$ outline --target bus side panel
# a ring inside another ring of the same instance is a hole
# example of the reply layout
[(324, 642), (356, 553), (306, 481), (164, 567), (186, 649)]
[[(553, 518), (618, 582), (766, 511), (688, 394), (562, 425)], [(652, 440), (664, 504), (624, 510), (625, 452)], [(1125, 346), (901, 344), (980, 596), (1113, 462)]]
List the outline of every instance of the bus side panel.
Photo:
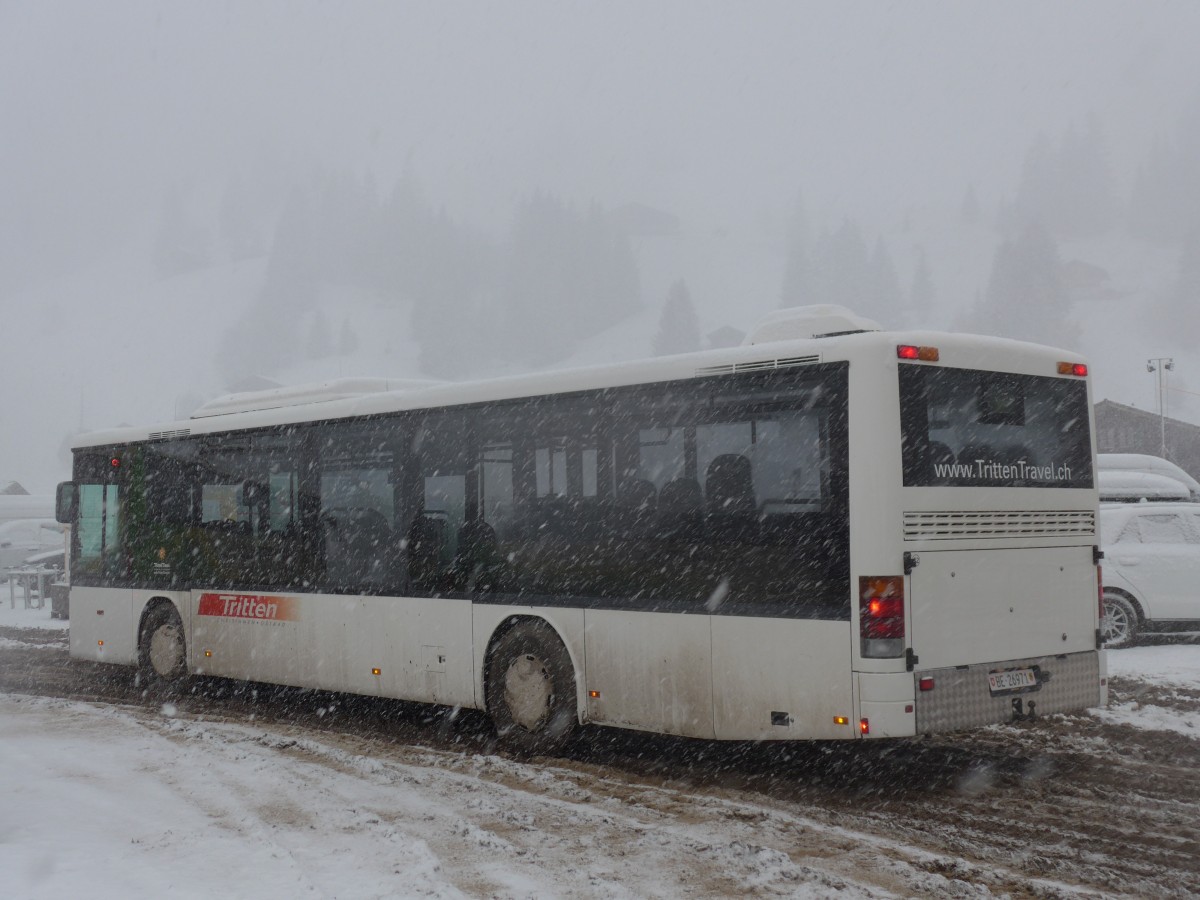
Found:
[(195, 666), (205, 673), (281, 684), (445, 704), (474, 705), (470, 627), (471, 605), (468, 600), (341, 595), (313, 595), (196, 593), (192, 654)]
[(588, 699), (588, 718), (591, 722), (705, 739), (714, 737), (712, 679), (712, 639), (711, 616), (670, 613), (630, 613), (613, 610), (586, 610), (587, 690), (600, 693)]
[(137, 663), (137, 622), (134, 616), (134, 592), (126, 588), (101, 588), (75, 585), (70, 590), (70, 613), (69, 650), (72, 657), (98, 662), (132, 665)]
[[(447, 705), (474, 706), (471, 624), (472, 601), (465, 599), (366, 596), (353, 598), (357, 606), (351, 613), (346, 629), (347, 690)], [(326, 625), (321, 632), (327, 635), (331, 629)], [(372, 672), (376, 668), (382, 670), (378, 676)]]
[[(851, 629), (848, 622), (793, 619), (754, 619), (714, 616), (712, 622), (712, 645), (715, 736), (720, 739), (755, 740), (855, 738)], [(835, 724), (836, 716), (846, 717), (847, 724)]]
[(296, 661), (297, 631), (305, 614), (304, 606), (313, 599), (273, 593), (259, 594), (193, 590), (189, 602), (192, 629), (188, 650), (192, 670), (198, 674), (223, 676), (247, 680), (312, 687), (318, 687)]

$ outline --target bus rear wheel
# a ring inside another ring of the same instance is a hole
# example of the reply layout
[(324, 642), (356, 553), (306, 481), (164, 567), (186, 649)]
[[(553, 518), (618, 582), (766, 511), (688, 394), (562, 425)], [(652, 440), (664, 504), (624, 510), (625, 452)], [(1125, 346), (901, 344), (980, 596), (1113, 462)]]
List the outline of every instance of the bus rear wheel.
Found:
[(504, 746), (521, 753), (548, 754), (560, 750), (570, 738), (577, 723), (576, 695), (574, 671), (565, 647), (551, 628), (543, 623), (529, 621), (518, 624), (499, 638), (489, 654), (487, 681), (487, 707), (499, 739)]
[(178, 685), (187, 674), (187, 658), (183, 627), (177, 612), (171, 604), (162, 604), (152, 610), (144, 619), (139, 642), (139, 670), (145, 680), (151, 684), (166, 686)]
[(1104, 618), (1102, 625), (1102, 634), (1107, 648), (1119, 648), (1131, 646), (1136, 640), (1139, 628), (1139, 620), (1137, 611), (1133, 604), (1123, 596), (1114, 592), (1107, 591), (1103, 594)]

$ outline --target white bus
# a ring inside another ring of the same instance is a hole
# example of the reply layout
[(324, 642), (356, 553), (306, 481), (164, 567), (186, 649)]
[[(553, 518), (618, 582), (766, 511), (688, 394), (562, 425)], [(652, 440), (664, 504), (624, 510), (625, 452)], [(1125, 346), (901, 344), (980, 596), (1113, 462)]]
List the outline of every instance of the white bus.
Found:
[(440, 386), (364, 382), (234, 396), (178, 423), (97, 433), (75, 444), (73, 481), (60, 486), (59, 517), (74, 523), (70, 650), (76, 658), (135, 666), (163, 682), (203, 674), (486, 710), (502, 739), (519, 750), (553, 751), (583, 722), (708, 739), (875, 739), (957, 729), (1104, 704), (1091, 404), (1085, 363), (1071, 353), (1001, 339), (928, 332), (884, 333), (853, 317), (777, 316), (741, 347), (606, 367)]

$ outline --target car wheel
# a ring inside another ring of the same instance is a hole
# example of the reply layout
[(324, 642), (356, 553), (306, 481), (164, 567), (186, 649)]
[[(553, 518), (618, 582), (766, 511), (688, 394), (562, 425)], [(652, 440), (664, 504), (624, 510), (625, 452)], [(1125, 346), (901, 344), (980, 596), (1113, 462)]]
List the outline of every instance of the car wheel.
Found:
[(1130, 646), (1135, 642), (1139, 629), (1139, 620), (1137, 611), (1132, 602), (1122, 595), (1106, 591), (1103, 596), (1104, 616), (1102, 623), (1102, 635), (1108, 648), (1118, 648)]
[(187, 659), (184, 633), (181, 621), (174, 607), (169, 604), (161, 604), (152, 610), (144, 620), (139, 642), (139, 672), (147, 683), (165, 686), (174, 686), (179, 684), (187, 674)]
[(487, 708), (501, 743), (511, 749), (523, 753), (554, 753), (567, 743), (577, 723), (576, 693), (574, 671), (565, 648), (555, 632), (545, 622), (527, 621), (517, 625), (498, 639), (489, 654), (487, 682)]

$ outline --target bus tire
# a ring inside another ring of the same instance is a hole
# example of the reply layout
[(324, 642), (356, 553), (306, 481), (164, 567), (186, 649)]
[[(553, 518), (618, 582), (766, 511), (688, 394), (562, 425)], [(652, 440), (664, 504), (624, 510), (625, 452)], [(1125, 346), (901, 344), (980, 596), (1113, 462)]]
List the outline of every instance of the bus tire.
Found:
[(161, 603), (150, 611), (143, 621), (139, 639), (139, 671), (145, 683), (157, 686), (178, 686), (187, 674), (187, 659), (185, 639), (181, 619), (171, 603)]
[(487, 678), (487, 709), (501, 744), (512, 750), (525, 754), (551, 754), (561, 749), (571, 737), (577, 723), (575, 672), (566, 650), (556, 633), (543, 622), (529, 620), (518, 624), (498, 638), (488, 655)]
[(1131, 601), (1121, 594), (1111, 591), (1105, 591), (1103, 595), (1104, 613), (1104, 620), (1102, 624), (1102, 634), (1107, 648), (1118, 648), (1132, 646), (1137, 639), (1140, 623), (1137, 609)]

